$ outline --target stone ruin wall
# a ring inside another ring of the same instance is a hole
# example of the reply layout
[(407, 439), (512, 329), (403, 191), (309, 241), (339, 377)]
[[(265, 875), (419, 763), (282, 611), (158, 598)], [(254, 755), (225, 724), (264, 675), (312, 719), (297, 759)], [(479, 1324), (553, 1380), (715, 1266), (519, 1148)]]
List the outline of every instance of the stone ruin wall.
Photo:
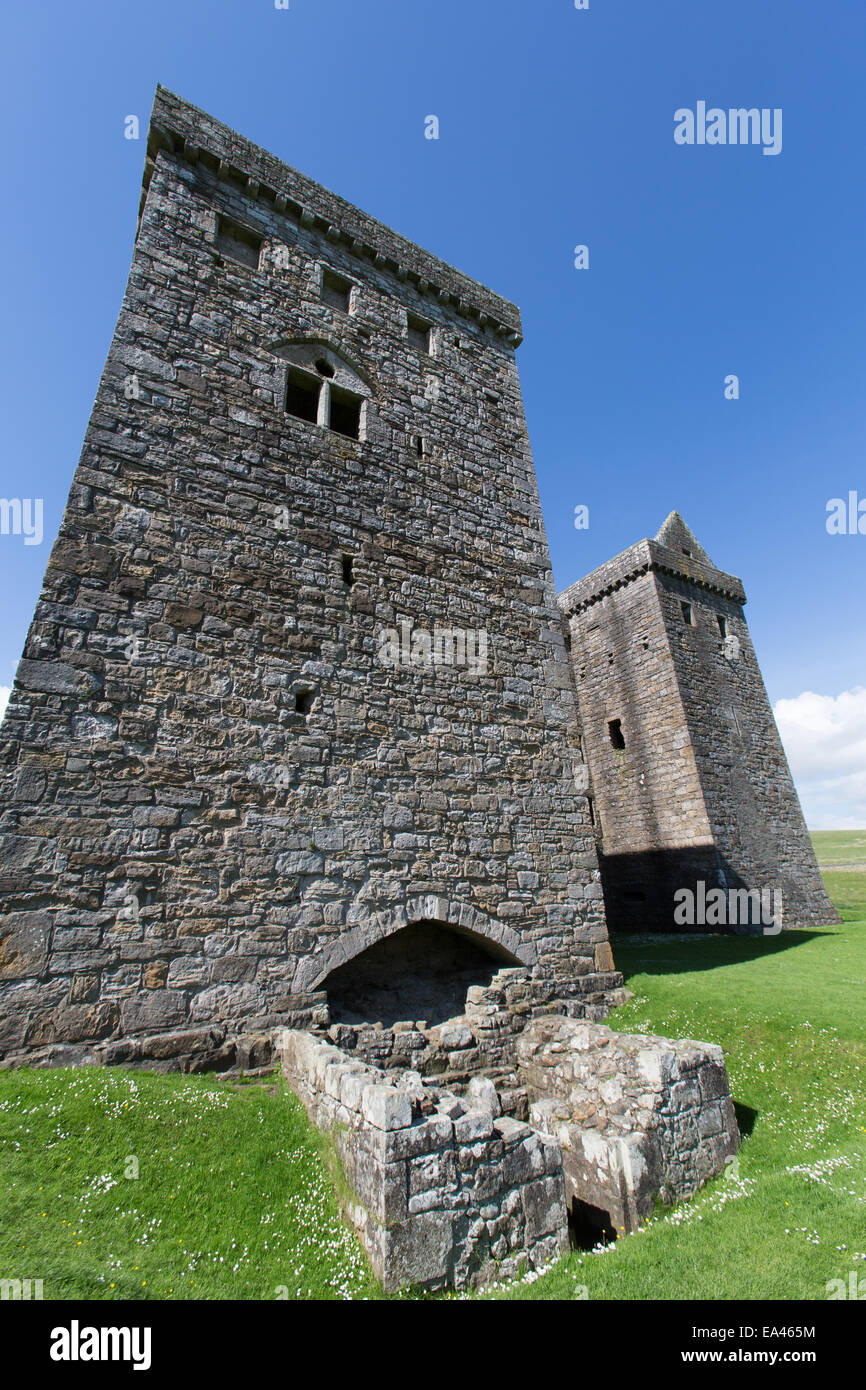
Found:
[(282, 1069), (316, 1125), (332, 1136), (349, 1190), (342, 1193), (344, 1211), (356, 1229), (387, 1292), (411, 1284), (433, 1289), (481, 1284), (544, 1266), (568, 1250), (564, 1179), (558, 1143), (500, 1112), (493, 1086), (478, 1085), (463, 1098), (424, 1084), (417, 1074), (382, 1073), (307, 1033), (287, 1030), (277, 1038)]
[(709, 1043), (616, 1032), (607, 1027), (554, 1017), (534, 1021), (516, 1042), (519, 1078), (530, 1098), (529, 1120), (534, 1128), (560, 1139), (568, 1197), (603, 1213), (613, 1231), (634, 1231), (653, 1214), (657, 1200), (670, 1204), (694, 1194), (710, 1178), (720, 1173), (738, 1150), (740, 1137), (721, 1047)]
[[(591, 788), (599, 832), (608, 855), (711, 843), (711, 832), (690, 740), (687, 720), (670, 655), (669, 640), (652, 573), (646, 572), (599, 595), (594, 594), (566, 613), (583, 742), (591, 772)], [(613, 719), (620, 719), (627, 744), (625, 750), (612, 747), (607, 724)]]
[[(827, 897), (741, 605), (732, 597), (700, 588), (676, 575), (658, 575), (658, 598), (671, 639), (671, 648), (714, 843), (730, 885), (779, 891), (782, 908), (782, 926), (823, 926), (841, 920)], [(737, 657), (725, 658), (717, 618), (724, 615), (729, 634), (737, 639)], [(681, 602), (691, 602), (697, 625), (689, 629), (682, 623)]]
[(417, 1072), (378, 1069), (307, 1032), (287, 1029), (276, 1038), (282, 1070), (315, 1124), (331, 1137), (342, 1168), (341, 1201), (387, 1291), (413, 1284), (429, 1289), (475, 1286), (541, 1269), (567, 1251), (580, 1222), (588, 1219), (596, 1240), (635, 1230), (653, 1213), (657, 1199), (669, 1204), (698, 1190), (708, 1179), (721, 1173), (740, 1143), (721, 1050), (708, 1044), (617, 1034), (605, 1027), (553, 1016), (532, 1021), (516, 1042), (520, 1079), (530, 1106), (530, 1124), (503, 1112), (502, 1095), (491, 1079), (474, 1075), (460, 1095)]

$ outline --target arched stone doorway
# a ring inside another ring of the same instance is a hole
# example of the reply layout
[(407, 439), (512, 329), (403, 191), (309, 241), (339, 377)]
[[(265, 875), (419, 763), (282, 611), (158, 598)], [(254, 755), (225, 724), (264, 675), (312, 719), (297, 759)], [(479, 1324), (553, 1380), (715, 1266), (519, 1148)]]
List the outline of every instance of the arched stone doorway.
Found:
[(332, 1023), (360, 1024), (381, 1022), (387, 1029), (399, 1022), (423, 1022), (432, 1027), (465, 1014), (467, 991), (473, 986), (488, 988), (499, 969), (525, 964), (496, 940), (433, 920), (423, 919), (411, 923), (374, 942), (331, 971), (317, 987), (326, 991)]

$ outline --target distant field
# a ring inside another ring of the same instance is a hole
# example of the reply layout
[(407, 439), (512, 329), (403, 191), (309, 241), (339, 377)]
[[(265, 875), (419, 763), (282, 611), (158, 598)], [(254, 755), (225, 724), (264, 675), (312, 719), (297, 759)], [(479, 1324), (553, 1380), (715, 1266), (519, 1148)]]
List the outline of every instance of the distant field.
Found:
[(866, 868), (866, 829), (862, 830), (830, 831), (811, 832), (811, 836), (820, 867)]

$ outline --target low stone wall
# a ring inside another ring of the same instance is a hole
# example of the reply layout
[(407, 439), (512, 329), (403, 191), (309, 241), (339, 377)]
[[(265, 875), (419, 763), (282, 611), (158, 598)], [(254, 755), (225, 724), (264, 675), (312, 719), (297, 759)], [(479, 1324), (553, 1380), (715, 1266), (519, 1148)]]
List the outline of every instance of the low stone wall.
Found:
[[(113, 1065), (157, 1071), (240, 1073), (258, 1072), (273, 1064), (273, 1039), (276, 1028), (327, 1028), (329, 1019), (326, 993), (320, 991), (301, 996), (287, 996), (286, 1009), (277, 1016), (252, 1016), (241, 1029), (221, 1017), (208, 1024), (188, 1029), (144, 1029), (119, 1036), (107, 1035), (102, 1039), (89, 1042), (67, 1042), (61, 1037), (45, 1046), (10, 1052), (0, 1058), (0, 1071), (23, 1065), (40, 1068), (76, 1066)], [(158, 1017), (158, 991), (154, 991), (155, 1010)]]
[(521, 1097), (510, 1094), (507, 1077), (516, 1067), (515, 1040), (532, 1014), (530, 973), (517, 967), (498, 970), (488, 986), (471, 986), (467, 991), (463, 1014), (432, 1026), (426, 1019), (402, 1021), (386, 1027), (379, 1023), (335, 1023), (327, 1029), (328, 1039), (355, 1059), (385, 1070), (415, 1070), (426, 1078), (434, 1078), (461, 1091), (472, 1076), (482, 1072), (496, 1076), (502, 1109), (511, 1114), (521, 1105)]
[(186, 1073), (215, 1072), (249, 1073), (266, 1070), (273, 1065), (273, 1044), (271, 1031), (233, 1035), (221, 1024), (196, 1029), (168, 1031), (89, 1044), (55, 1044), (28, 1054), (14, 1054), (0, 1060), (0, 1070), (7, 1070), (21, 1064), (36, 1067), (87, 1066), (117, 1066), (161, 1072), (181, 1071)]
[(347, 1215), (358, 1231), (386, 1291), (412, 1284), (432, 1289), (476, 1285), (541, 1267), (568, 1249), (565, 1187), (559, 1142), (499, 1112), (499, 1098), (491, 1081), (475, 1077), (461, 1098), (424, 1082), (416, 1072), (385, 1072), (353, 1058), (321, 1038), (299, 1030), (284, 1030), (275, 1038), (283, 1072), (317, 1126), (332, 1136), (352, 1194), (343, 1197)]
[(517, 1040), (518, 1075), (532, 1098), (529, 1121), (538, 1130), (557, 1138), (561, 1143), (569, 1204), (576, 1200), (607, 1215), (616, 1230), (633, 1231), (653, 1210), (657, 1196), (668, 1203), (690, 1195), (721, 1170), (739, 1147), (739, 1135), (721, 1048), (713, 1044), (617, 1033), (604, 1026), (553, 1016), (532, 1021)]

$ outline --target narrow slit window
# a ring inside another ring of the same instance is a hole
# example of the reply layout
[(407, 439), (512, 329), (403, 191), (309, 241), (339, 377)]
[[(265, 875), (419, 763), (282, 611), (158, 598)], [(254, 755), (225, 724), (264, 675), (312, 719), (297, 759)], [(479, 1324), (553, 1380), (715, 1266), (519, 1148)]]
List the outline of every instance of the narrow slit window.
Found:
[(360, 429), (362, 398), (342, 388), (332, 386), (330, 394), (330, 425), (331, 429), (348, 437), (358, 439), (360, 435)]
[(299, 370), (293, 370), (288, 372), (285, 405), (286, 412), (298, 418), (314, 423), (318, 421), (319, 398), (322, 387), (319, 379)]
[(342, 573), (343, 583), (350, 587), (354, 584), (353, 561), (353, 556), (346, 554), (342, 554)]
[(218, 218), (218, 228), (216, 240), (216, 246), (220, 254), (257, 270), (259, 266), (259, 261), (263, 238), (248, 228), (227, 218), (220, 214)]
[(611, 745), (614, 749), (621, 750), (626, 747), (625, 739), (622, 730), (620, 719), (615, 719), (608, 722), (608, 728), (610, 741)]
[(323, 302), (345, 313), (349, 313), (351, 295), (353, 283), (328, 268), (323, 268), (321, 297)]
[(689, 602), (681, 601), (681, 609), (684, 623), (689, 626), (693, 626), (695, 625), (692, 605)]
[(717, 615), (717, 618), (720, 634), (723, 639), (727, 638), (728, 634), (728, 627), (727, 618), (723, 615)]
[(407, 336), (410, 346), (422, 353), (429, 355), (431, 347), (431, 336), (432, 328), (431, 324), (413, 314), (407, 313)]

